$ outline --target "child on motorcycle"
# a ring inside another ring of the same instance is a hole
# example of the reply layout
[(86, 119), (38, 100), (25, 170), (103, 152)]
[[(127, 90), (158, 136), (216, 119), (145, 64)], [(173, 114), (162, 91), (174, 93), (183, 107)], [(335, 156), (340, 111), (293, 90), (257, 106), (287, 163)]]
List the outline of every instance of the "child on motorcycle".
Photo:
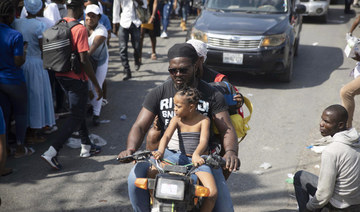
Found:
[[(208, 143), (210, 132), (210, 119), (196, 110), (200, 97), (198, 90), (194, 88), (186, 88), (178, 91), (173, 98), (174, 102), (174, 109), (175, 115), (171, 120), (168, 127), (164, 133), (163, 137), (161, 138), (158, 150), (153, 152), (155, 159), (163, 158), (180, 165), (185, 165), (192, 162), (194, 166), (198, 167), (196, 174), (204, 186), (210, 189), (210, 195), (205, 200), (200, 211), (212, 211), (216, 201), (217, 195), (217, 190), (214, 178), (210, 169), (207, 165), (203, 165), (205, 162), (201, 155), (206, 153), (208, 147)], [(179, 137), (178, 150), (171, 149), (168, 145), (171, 138), (175, 131), (177, 131)]]

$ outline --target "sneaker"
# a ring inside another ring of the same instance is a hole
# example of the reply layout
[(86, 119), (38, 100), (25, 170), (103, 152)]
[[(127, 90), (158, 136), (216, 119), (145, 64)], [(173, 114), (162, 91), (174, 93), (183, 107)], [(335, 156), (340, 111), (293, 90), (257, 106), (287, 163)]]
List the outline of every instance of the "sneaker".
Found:
[(101, 152), (101, 147), (93, 144), (89, 145), (81, 144), (81, 150), (80, 157), (89, 157), (93, 155), (97, 154)]
[(41, 158), (45, 160), (49, 165), (58, 170), (60, 170), (62, 167), (60, 163), (58, 161), (56, 155), (57, 155), (57, 151), (55, 150), (53, 146), (50, 146), (48, 150), (42, 155), (41, 154)]
[(89, 145), (81, 144), (81, 148), (80, 157), (89, 157), (91, 156), (90, 152), (91, 148), (91, 145)]
[(106, 106), (109, 102), (108, 101), (108, 100), (103, 98), (102, 101), (102, 107)]
[(93, 155), (97, 154), (101, 152), (101, 147), (97, 145), (93, 144), (91, 144), (90, 154)]
[(168, 36), (166, 32), (164, 31), (163, 31), (160, 36), (162, 38), (168, 38)]

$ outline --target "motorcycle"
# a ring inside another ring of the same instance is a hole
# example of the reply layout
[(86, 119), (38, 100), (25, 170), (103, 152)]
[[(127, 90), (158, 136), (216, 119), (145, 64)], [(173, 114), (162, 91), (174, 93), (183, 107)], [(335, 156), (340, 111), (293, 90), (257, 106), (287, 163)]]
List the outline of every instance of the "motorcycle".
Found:
[[(170, 212), (199, 211), (202, 202), (202, 198), (209, 196), (209, 189), (198, 184), (195, 175), (194, 175), (196, 167), (191, 164), (185, 165), (176, 165), (165, 161), (165, 165), (159, 160), (155, 160), (152, 156), (151, 151), (137, 151), (132, 155), (122, 158), (117, 158), (120, 162), (125, 161), (134, 160), (137, 162), (146, 161), (152, 164), (157, 169), (158, 173), (155, 178), (137, 178), (135, 182), (135, 186), (145, 190), (149, 190), (152, 197), (151, 212)], [(216, 169), (225, 166), (225, 161), (220, 155), (202, 155), (201, 157), (205, 160), (205, 164)]]

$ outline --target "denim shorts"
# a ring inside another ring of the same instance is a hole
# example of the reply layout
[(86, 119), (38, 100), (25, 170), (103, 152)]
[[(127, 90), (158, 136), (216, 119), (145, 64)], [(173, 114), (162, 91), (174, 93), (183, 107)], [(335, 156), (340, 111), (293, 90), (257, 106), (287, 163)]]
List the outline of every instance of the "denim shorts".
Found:
[[(183, 153), (182, 153), (179, 151), (175, 151), (167, 149), (165, 149), (164, 156), (163, 158), (169, 161), (178, 165), (187, 165), (192, 163), (192, 158)], [(195, 172), (201, 172), (199, 171), (206, 172), (212, 174), (210, 167), (207, 165), (201, 165), (195, 169)], [(191, 166), (190, 167), (191, 169)]]

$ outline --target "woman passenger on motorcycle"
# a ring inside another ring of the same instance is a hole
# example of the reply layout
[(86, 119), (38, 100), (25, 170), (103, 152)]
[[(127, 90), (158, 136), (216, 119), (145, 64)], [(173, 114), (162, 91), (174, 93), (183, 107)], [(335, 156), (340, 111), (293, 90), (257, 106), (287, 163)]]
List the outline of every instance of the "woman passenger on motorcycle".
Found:
[[(200, 211), (212, 211), (216, 202), (217, 192), (216, 183), (209, 166), (203, 165), (205, 162), (201, 155), (207, 152), (210, 133), (210, 119), (196, 110), (200, 97), (198, 90), (194, 88), (184, 88), (177, 92), (174, 97), (174, 109), (175, 115), (171, 120), (169, 125), (160, 141), (159, 147), (157, 151), (153, 152), (155, 159), (165, 158), (171, 162), (181, 165), (189, 164), (192, 162), (194, 166), (198, 167), (195, 174), (197, 175), (204, 186), (210, 189), (210, 195), (205, 200)], [(168, 145), (171, 138), (174, 132), (179, 134), (179, 143)], [(177, 145), (173, 148), (181, 150), (172, 150), (172, 146)]]

